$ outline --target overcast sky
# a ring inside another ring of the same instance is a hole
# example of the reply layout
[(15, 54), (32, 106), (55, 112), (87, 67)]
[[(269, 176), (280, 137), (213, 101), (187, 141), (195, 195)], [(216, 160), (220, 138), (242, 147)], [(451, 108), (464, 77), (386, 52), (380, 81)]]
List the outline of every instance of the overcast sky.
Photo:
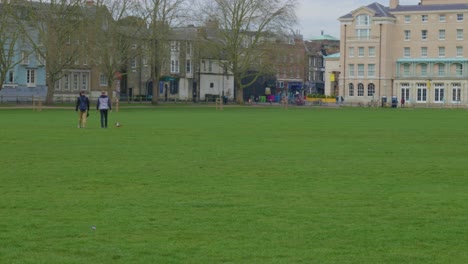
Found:
[[(327, 34), (339, 38), (340, 25), (338, 18), (362, 6), (366, 6), (375, 2), (377, 2), (385, 6), (389, 5), (390, 0), (299, 0), (300, 2), (297, 12), (300, 25), (299, 26), (299, 30), (306, 40), (320, 35), (322, 29), (326, 35)], [(416, 5), (421, 1), (417, 0), (400, 0), (400, 5)]]

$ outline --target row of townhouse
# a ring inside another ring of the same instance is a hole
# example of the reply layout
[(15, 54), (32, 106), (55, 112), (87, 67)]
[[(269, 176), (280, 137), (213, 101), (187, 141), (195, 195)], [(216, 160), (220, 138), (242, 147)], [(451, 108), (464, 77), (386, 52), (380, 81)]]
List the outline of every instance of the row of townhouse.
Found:
[[(15, 61), (22, 61), (11, 68), (0, 95), (1, 100), (28, 100), (33, 96), (44, 98), (49, 94), (53, 94), (53, 101), (73, 101), (78, 93), (83, 90), (88, 92), (93, 99), (97, 98), (102, 90), (112, 91), (114, 95), (124, 100), (137, 98), (150, 100), (155, 97), (165, 101), (182, 100), (204, 100), (218, 96), (225, 96), (232, 100), (235, 96), (233, 74), (221, 65), (226, 63), (222, 54), (214, 54), (205, 48), (206, 43), (216, 38), (217, 25), (216, 21), (208, 21), (204, 26), (198, 27), (192, 25), (184, 27), (171, 28), (164, 39), (168, 47), (165, 54), (159, 54), (163, 61), (158, 83), (153, 83), (152, 52), (147, 51), (156, 48), (144, 37), (152, 33), (149, 28), (144, 28), (139, 35), (127, 34), (137, 28), (138, 19), (130, 18), (123, 21), (113, 21), (105, 10), (100, 10), (92, 0), (88, 0), (80, 9), (86, 16), (88, 23), (84, 23), (72, 33), (65, 42), (55, 42), (51, 45), (45, 45), (49, 50), (43, 58), (35, 53), (33, 45), (28, 45), (26, 39), (16, 43)], [(265, 93), (264, 86), (270, 86), (272, 94), (280, 94), (286, 92), (325, 93), (324, 55), (338, 51), (340, 40), (322, 34), (319, 38), (306, 41), (298, 34), (275, 41), (276, 49), (282, 51), (272, 55), (274, 58), (271, 66), (276, 74), (263, 83), (257, 83), (261, 95)], [(114, 33), (123, 35), (126, 48), (122, 51), (97, 51), (103, 42), (99, 35), (106, 31), (111, 22), (121, 28)], [(115, 71), (115, 75), (111, 80), (101, 62), (103, 54), (108, 52), (120, 52), (120, 63)], [(64, 59), (58, 56), (68, 52), (73, 53), (72, 59), (62, 68), (58, 79), (53, 83), (53, 87), (47, 87), (52, 65), (63, 63)], [(45, 38), (53, 40), (57, 36), (50, 25)], [(50, 41), (37, 38), (28, 41)], [(45, 4), (36, 2), (36, 7)]]
[(334, 71), (339, 71), (339, 93), (349, 102), (367, 103), (397, 97), (399, 102), (402, 98), (407, 102), (414, 105), (435, 106), (452, 106), (468, 104), (468, 57), (465, 43), (468, 38), (466, 26), (468, 19), (468, 0), (424, 0), (414, 5), (400, 5), (399, 0), (389, 0), (389, 7), (376, 3), (361, 7), (340, 18), (341, 24), (341, 40), (340, 66), (337, 70), (332, 58), (330, 61)]

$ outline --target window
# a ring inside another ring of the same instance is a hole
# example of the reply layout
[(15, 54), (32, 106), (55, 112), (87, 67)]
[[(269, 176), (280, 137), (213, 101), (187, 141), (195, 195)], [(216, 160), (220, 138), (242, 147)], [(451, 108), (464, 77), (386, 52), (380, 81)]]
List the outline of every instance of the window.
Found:
[(65, 75), (64, 73), (63, 80), (63, 89), (66, 90), (70, 90), (70, 76), (67, 72)]
[(427, 53), (428, 50), (427, 47), (421, 47), (421, 57), (427, 57), (428, 54)]
[(360, 57), (364, 57), (364, 47), (358, 47), (358, 56)]
[(22, 60), (21, 64), (28, 65), (29, 63), (29, 54), (27, 52), (23, 51), (21, 54), (22, 56)]
[(172, 59), (171, 62), (171, 73), (179, 73), (179, 60), (175, 59)]
[(39, 66), (43, 66), (45, 65), (45, 61), (43, 57), (39, 54), (36, 54), (37, 62), (37, 63)]
[(457, 21), (459, 21), (459, 22), (464, 20), (464, 15), (462, 14), (457, 14)]
[(177, 41), (171, 41), (171, 45), (170, 43), (171, 48), (171, 52), (178, 52), (180, 48), (180, 43)]
[(411, 56), (410, 52), (410, 48), (409, 47), (405, 47), (404, 50), (404, 57), (408, 57), (407, 58)]
[(425, 83), (417, 83), (417, 102), (426, 102), (427, 98), (427, 84)]
[(349, 96), (354, 96), (354, 85), (351, 83), (349, 83)]
[(356, 37), (358, 37), (360, 39), (366, 39), (370, 37), (370, 28), (368, 29), (357, 29), (356, 32)]
[(428, 34), (427, 30), (422, 30), (421, 33), (421, 40), (427, 40), (428, 36), (427, 32)]
[(439, 52), (438, 50), (439, 57), (445, 57), (445, 47), (439, 47)]
[(213, 62), (210, 60), (208, 64), (208, 71), (211, 72), (213, 71)]
[(410, 84), (408, 83), (402, 83), (400, 87), (401, 87), (401, 98), (405, 100), (407, 102), (408, 102), (410, 98), (409, 99), (410, 89)]
[(463, 52), (464, 54), (463, 50), (463, 46), (457, 46), (456, 49), (456, 56), (459, 57), (463, 57)]
[(368, 64), (368, 77), (375, 77), (375, 64)]
[(460, 102), (461, 100), (461, 84), (459, 83), (452, 83), (452, 102)]
[(192, 66), (191, 61), (192, 60), (188, 59), (186, 61), (186, 73), (192, 73)]
[(357, 22), (356, 21), (357, 26), (369, 26), (370, 24), (370, 16), (368, 15), (360, 15), (358, 16), (357, 16), (356, 20)]
[(410, 64), (404, 64), (403, 67), (403, 75), (406, 77), (410, 75)]
[(439, 22), (446, 22), (446, 18), (445, 14), (441, 14), (440, 16), (439, 14)]
[(355, 68), (354, 66), (356, 65), (352, 64), (349, 64), (349, 77), (355, 77)]
[(463, 64), (456, 64), (455, 66), (456, 76), (458, 77), (462, 77), (463, 75)]
[(192, 43), (188, 42), (187, 41), (186, 48), (186, 54), (189, 58), (192, 54), (192, 50), (193, 48)]
[(178, 81), (173, 80), (171, 81), (170, 82), (170, 94), (177, 94), (178, 92), (179, 84), (178, 86)]
[(358, 64), (358, 77), (364, 77), (364, 64)]
[(409, 30), (405, 30), (404, 33), (404, 40), (408, 41), (411, 40), (411, 31)]
[(368, 86), (368, 96), (374, 96), (375, 92), (375, 85), (372, 83), (371, 82)]
[(136, 69), (137, 67), (137, 61), (136, 57), (132, 57), (134, 58), (131, 58), (131, 67), (132, 69)]
[(360, 96), (364, 96), (364, 85), (361, 83), (359, 83), (358, 86), (358, 94), (356, 95)]
[(350, 47), (349, 50), (349, 57), (354, 57), (354, 47)]
[(434, 84), (434, 101), (437, 102), (443, 102), (444, 100), (444, 84), (442, 83), (438, 83)]
[(99, 82), (101, 87), (106, 87), (108, 84), (106, 76), (102, 73), (100, 75), (100, 82)]
[(33, 69), (28, 69), (27, 72), (27, 86), (35, 86), (35, 77), (36, 71)]
[(437, 65), (437, 70), (438, 70), (437, 72), (439, 77), (444, 77), (445, 75), (445, 65), (440, 63), (435, 65)]
[(423, 22), (427, 22), (428, 20), (428, 15), (421, 15), (421, 21)]
[(457, 35), (456, 36), (457, 40), (463, 40), (464, 38), (463, 29), (457, 29), (456, 32)]
[(14, 82), (14, 71), (10, 70), (11, 71), (8, 71), (6, 80), (5, 80), (7, 84), (13, 84)]
[(73, 73), (72, 78), (72, 84), (73, 90), (78, 90), (79, 88), (79, 74), (77, 73)]
[(368, 56), (371, 57), (375, 57), (376, 54), (375, 47), (369, 47), (368, 50)]
[(439, 32), (439, 40), (445, 40), (445, 34), (446, 36), (445, 32), (445, 29), (440, 29)]
[(404, 18), (404, 22), (407, 23), (411, 23), (411, 16), (409, 15), (405, 15)]
[(427, 66), (428, 68), (427, 64), (422, 64), (420, 65), (421, 69), (421, 75), (422, 77), (426, 77), (427, 75)]
[(210, 84), (210, 88), (214, 88), (214, 83), (212, 81)]
[(81, 88), (79, 89), (84, 90), (88, 90), (89, 74), (87, 73), (81, 73)]

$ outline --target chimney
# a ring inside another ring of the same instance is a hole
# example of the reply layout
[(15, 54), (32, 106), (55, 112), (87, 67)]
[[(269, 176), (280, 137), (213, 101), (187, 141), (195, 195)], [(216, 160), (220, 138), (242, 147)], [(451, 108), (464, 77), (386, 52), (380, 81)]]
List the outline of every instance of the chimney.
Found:
[(399, 5), (399, 0), (390, 0), (390, 4), (389, 5), (390, 9), (394, 9), (398, 7)]
[(86, 0), (86, 6), (94, 6), (94, 0)]

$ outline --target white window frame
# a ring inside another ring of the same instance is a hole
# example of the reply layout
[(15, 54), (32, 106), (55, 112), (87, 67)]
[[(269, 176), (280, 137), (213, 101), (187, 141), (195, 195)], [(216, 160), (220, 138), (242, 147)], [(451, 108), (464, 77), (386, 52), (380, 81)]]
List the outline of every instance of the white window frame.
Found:
[(426, 47), (421, 47), (421, 57), (422, 57), (424, 58), (428, 56), (428, 48)]
[(428, 22), (429, 18), (427, 14), (423, 14), (425, 15), (421, 15), (421, 22), (426, 23)]
[(364, 96), (364, 84), (362, 83), (358, 83), (357, 88), (357, 96), (360, 97)]
[(368, 56), (371, 57), (375, 57), (376, 55), (376, 51), (375, 47), (368, 47)]
[(375, 77), (376, 65), (374, 64), (368, 64), (367, 68), (368, 70), (368, 77)]
[(464, 14), (459, 14), (455, 15), (457, 16), (457, 21), (460, 22), (464, 20)]
[(354, 47), (349, 47), (349, 57), (354, 57)]
[(405, 15), (404, 18), (404, 22), (407, 23), (411, 23), (411, 15)]
[(411, 51), (410, 47), (404, 47), (404, 50), (403, 57), (407, 58), (411, 57)]
[(402, 98), (407, 102), (409, 101), (410, 97), (410, 84), (408, 83), (402, 83), (400, 84), (401, 98)]
[(462, 29), (456, 29), (456, 39), (459, 40), (463, 40), (464, 38), (464, 30)]
[(373, 83), (369, 83), (368, 86), (368, 92), (367, 96), (371, 97), (374, 96), (375, 92), (375, 85)]
[(445, 87), (443, 83), (436, 83), (432, 86), (434, 86), (434, 102), (437, 103), (442, 103), (444, 102), (445, 94)]
[(410, 41), (411, 39), (411, 30), (404, 30), (404, 40), (406, 41)]
[(439, 47), (438, 50), (438, 56), (440, 57), (444, 57), (446, 56), (446, 52), (445, 47)]
[(426, 41), (428, 38), (428, 30), (421, 30), (421, 39), (422, 41)]
[(350, 77), (354, 78), (355, 76), (355, 65), (353, 64), (349, 64), (348, 67), (349, 77)]
[(363, 64), (358, 64), (357, 77), (364, 77), (365, 73), (365, 65)]
[(445, 40), (446, 38), (446, 33), (445, 29), (439, 29), (439, 36), (438, 34), (439, 40)]
[(439, 22), (446, 22), (446, 15), (444, 14), (440, 14), (439, 17)]
[(459, 103), (461, 100), (461, 83), (453, 83), (451, 84), (452, 92), (452, 103)]
[(456, 57), (463, 57), (464, 53), (464, 49), (463, 46), (457, 46), (456, 49)]
[(417, 94), (416, 101), (419, 103), (423, 103), (427, 102), (427, 83), (418, 83), (416, 84), (417, 88)]
[(106, 76), (102, 73), (100, 73), (99, 80), (99, 85), (102, 87), (106, 87), (108, 86), (108, 82)]
[(365, 55), (364, 47), (358, 47), (358, 57), (364, 57)]
[(354, 96), (354, 85), (353, 83), (349, 83), (348, 86), (348, 92), (349, 96)]

